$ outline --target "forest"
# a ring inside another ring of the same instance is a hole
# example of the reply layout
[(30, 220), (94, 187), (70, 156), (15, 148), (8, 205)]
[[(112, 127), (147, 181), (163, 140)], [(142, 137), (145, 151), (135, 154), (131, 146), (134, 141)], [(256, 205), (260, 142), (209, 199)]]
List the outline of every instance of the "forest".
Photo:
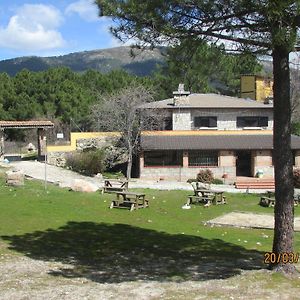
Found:
[[(222, 46), (209, 45), (203, 42), (188, 43), (183, 41), (180, 45), (168, 49), (165, 58), (165, 63), (158, 66), (155, 72), (148, 76), (140, 77), (127, 73), (123, 70), (117, 70), (104, 74), (91, 69), (81, 73), (75, 72), (66, 67), (51, 68), (45, 71), (35, 72), (24, 69), (14, 76), (10, 76), (6, 73), (0, 73), (0, 120), (36, 120), (47, 119), (53, 121), (55, 125), (55, 131), (61, 131), (67, 133), (71, 131), (89, 131), (94, 130), (90, 119), (91, 105), (101, 102), (102, 96), (119, 90), (134, 83), (140, 84), (153, 90), (155, 100), (161, 100), (172, 96), (172, 91), (176, 90), (180, 82), (185, 83), (185, 88), (194, 93), (213, 92), (235, 96), (239, 96), (240, 74), (252, 74), (261, 72), (262, 68), (255, 56), (248, 54), (227, 54)], [(8, 139), (25, 139), (25, 133), (12, 131), (8, 133)]]

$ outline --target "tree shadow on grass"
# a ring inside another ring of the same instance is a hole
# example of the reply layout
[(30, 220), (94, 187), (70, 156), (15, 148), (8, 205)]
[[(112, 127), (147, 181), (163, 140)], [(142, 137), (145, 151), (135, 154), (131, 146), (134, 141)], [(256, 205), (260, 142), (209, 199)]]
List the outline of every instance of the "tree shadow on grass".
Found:
[(262, 260), (262, 253), (254, 250), (248, 250), (242, 247), (216, 239), (209, 240), (201, 237), (178, 234), (172, 235), (162, 232), (121, 224), (113, 224), (86, 222), (70, 222), (56, 230), (39, 231), (22, 235), (2, 236), (2, 238), (10, 243), (10, 248), (35, 259), (40, 259), (48, 261), (59, 261), (67, 264), (62, 269), (49, 271), (52, 276), (77, 277), (84, 277), (97, 282), (106, 283), (117, 283), (125, 281), (147, 280), (170, 281), (200, 280), (227, 278), (238, 274), (243, 270), (263, 269)]

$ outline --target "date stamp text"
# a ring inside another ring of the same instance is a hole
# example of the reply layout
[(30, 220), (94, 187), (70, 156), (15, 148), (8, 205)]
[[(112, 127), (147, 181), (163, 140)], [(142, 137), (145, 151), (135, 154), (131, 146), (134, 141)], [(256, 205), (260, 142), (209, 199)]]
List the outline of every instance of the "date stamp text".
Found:
[(299, 259), (299, 253), (290, 252), (276, 253), (270, 252), (266, 252), (264, 255), (264, 263), (267, 264), (277, 264), (298, 263)]

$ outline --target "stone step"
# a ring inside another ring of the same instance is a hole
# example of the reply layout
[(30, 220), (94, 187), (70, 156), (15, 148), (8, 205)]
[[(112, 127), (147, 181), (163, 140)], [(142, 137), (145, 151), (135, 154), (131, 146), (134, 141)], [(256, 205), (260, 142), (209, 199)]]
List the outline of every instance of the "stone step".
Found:
[(264, 179), (252, 178), (248, 180), (245, 179), (237, 180), (235, 184), (236, 188), (239, 189), (248, 189), (246, 188), (253, 189), (273, 189), (275, 188), (275, 184), (274, 179)]

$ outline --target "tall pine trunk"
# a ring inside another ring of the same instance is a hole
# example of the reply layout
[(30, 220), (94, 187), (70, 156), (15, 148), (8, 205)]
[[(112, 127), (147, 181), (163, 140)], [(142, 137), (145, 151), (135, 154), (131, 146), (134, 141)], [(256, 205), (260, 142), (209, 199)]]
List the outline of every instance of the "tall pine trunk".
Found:
[[(273, 155), (275, 174), (275, 196), (276, 200), (275, 209), (275, 224), (273, 246), (273, 252), (277, 254), (282, 254), (288, 252), (293, 252), (294, 222), (294, 204), (293, 197), (294, 193), (293, 180), (293, 164), (291, 146), (291, 112), (290, 89), (289, 56), (287, 49), (279, 47), (275, 47), (273, 51), (273, 63), (274, 85), (273, 89), (274, 93), (274, 118), (273, 141), (274, 148)], [(280, 261), (273, 264), (272, 268), (288, 273), (295, 272), (295, 267), (291, 264), (284, 264)]]

